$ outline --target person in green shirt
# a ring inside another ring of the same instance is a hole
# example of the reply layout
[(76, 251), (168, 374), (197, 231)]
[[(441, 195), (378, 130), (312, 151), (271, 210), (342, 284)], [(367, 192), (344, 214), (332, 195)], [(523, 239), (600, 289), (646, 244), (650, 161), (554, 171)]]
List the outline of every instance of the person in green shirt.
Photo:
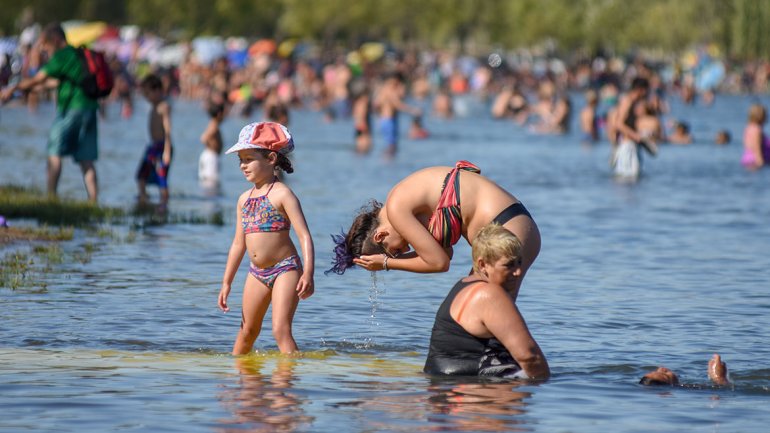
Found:
[(98, 193), (96, 172), (94, 164), (98, 157), (97, 100), (88, 97), (80, 86), (83, 70), (82, 62), (78, 50), (67, 43), (65, 33), (59, 23), (53, 23), (46, 26), (41, 35), (40, 42), (42, 50), (48, 54), (50, 60), (36, 74), (4, 89), (0, 95), (0, 99), (4, 102), (11, 98), (16, 91), (28, 91), (36, 86), (44, 83), (51, 78), (58, 80), (57, 91), (57, 114), (49, 133), (47, 149), (48, 154), (47, 165), (47, 188), (50, 195), (56, 195), (57, 189), (62, 167), (62, 156), (71, 155), (80, 166), (89, 200), (96, 202)]

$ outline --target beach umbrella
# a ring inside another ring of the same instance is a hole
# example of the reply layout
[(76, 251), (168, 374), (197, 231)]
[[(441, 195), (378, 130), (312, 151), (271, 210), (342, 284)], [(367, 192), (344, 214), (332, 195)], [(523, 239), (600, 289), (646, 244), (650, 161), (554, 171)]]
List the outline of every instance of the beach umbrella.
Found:
[(275, 52), (277, 47), (275, 41), (268, 39), (260, 39), (253, 43), (248, 49), (248, 54), (250, 57), (254, 57), (258, 55), (263, 54), (271, 55)]
[(113, 26), (107, 26), (102, 34), (98, 39), (99, 41), (112, 40), (120, 40), (120, 28)]
[(225, 57), (227, 53), (224, 41), (218, 37), (197, 37), (192, 42), (193, 49), (198, 60), (204, 64), (209, 64), (220, 58)]
[(724, 78), (726, 73), (724, 65), (721, 61), (714, 61), (703, 67), (696, 77), (695, 84), (696, 88), (701, 91), (714, 89), (720, 85)]
[(244, 67), (248, 58), (248, 51), (249, 45), (245, 38), (239, 37), (231, 37), (226, 40), (226, 46), (228, 63), (233, 67), (238, 68)]
[[(144, 36), (138, 41), (139, 45), (136, 51), (136, 58), (140, 60), (148, 60), (152, 62), (153, 57), (157, 51), (161, 49), (164, 45), (163, 39), (155, 36)], [(132, 43), (126, 44), (126, 47), (132, 51), (134, 50)], [(123, 47), (119, 53), (119, 57), (123, 55)]]
[(171, 44), (164, 46), (157, 50), (155, 52), (151, 57), (151, 63), (164, 67), (172, 66), (176, 66), (182, 63), (187, 53), (187, 45), (180, 43), (175, 44)]
[(64, 29), (67, 41), (70, 45), (75, 46), (86, 45), (91, 43), (101, 37), (107, 29), (107, 24), (103, 22), (91, 22), (87, 23), (66, 26)]
[(297, 39), (288, 39), (283, 41), (279, 44), (277, 48), (277, 52), (280, 57), (287, 58), (291, 56), (297, 44)]
[(0, 55), (10, 55), (14, 54), (17, 48), (18, 44), (18, 39), (14, 37), (6, 37), (4, 38), (0, 38)]
[(243, 68), (246, 64), (249, 56), (247, 50), (228, 50), (227, 55), (228, 62), (232, 67), (239, 68)]
[(360, 45), (359, 51), (364, 59), (369, 62), (373, 62), (379, 60), (385, 54), (386, 48), (385, 44), (378, 42), (367, 42)]

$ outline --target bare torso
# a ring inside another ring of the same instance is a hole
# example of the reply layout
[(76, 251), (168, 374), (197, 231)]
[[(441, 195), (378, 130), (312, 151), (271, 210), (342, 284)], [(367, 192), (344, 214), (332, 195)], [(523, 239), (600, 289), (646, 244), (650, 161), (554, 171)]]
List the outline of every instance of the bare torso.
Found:
[(150, 135), (150, 137), (153, 142), (164, 141), (166, 135), (163, 123), (162, 104), (168, 104), (165, 102), (160, 102), (152, 107), (149, 116), (148, 126)]
[(201, 140), (205, 147), (219, 154), (221, 153), (223, 146), (221, 133), (219, 129), (219, 124), (213, 121), (211, 121), (202, 135)]
[[(482, 227), (490, 223), (505, 209), (518, 201), (516, 197), (486, 177), (470, 172), (461, 170), (459, 179), (460, 189), (460, 206), (462, 218), (462, 235), (470, 244)], [(392, 189), (386, 202), (397, 201), (399, 209), (409, 209), (425, 228), (439, 201), (444, 180), (453, 167), (438, 166), (427, 168), (417, 171), (405, 178)], [(519, 215), (504, 223), (504, 227), (516, 235), (522, 243), (524, 252), (523, 268), (525, 272), (538, 255), (540, 248), (540, 235), (536, 224), (532, 219), (523, 215)]]

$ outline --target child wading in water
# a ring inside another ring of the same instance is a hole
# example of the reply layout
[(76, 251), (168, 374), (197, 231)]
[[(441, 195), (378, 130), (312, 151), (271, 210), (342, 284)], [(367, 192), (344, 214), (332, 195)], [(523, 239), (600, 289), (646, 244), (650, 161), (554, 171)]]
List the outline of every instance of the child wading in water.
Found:
[(152, 106), (149, 115), (149, 123), (150, 143), (146, 148), (137, 173), (137, 178), (139, 193), (139, 202), (147, 201), (146, 187), (147, 183), (159, 185), (161, 203), (165, 205), (169, 200), (168, 181), (168, 175), (172, 157), (171, 126), (171, 108), (166, 100), (162, 80), (155, 75), (150, 74), (141, 81), (141, 89), (144, 96)]
[[(272, 303), (272, 331), (281, 353), (296, 352), (298, 348), (292, 334), (292, 322), (299, 300), (308, 298), (314, 291), (314, 246), (300, 203), (290, 188), (276, 177), (276, 168), (292, 174), (293, 168), (287, 156), (294, 148), (293, 140), (288, 130), (281, 124), (270, 122), (258, 122), (247, 125), (240, 131), (238, 142), (227, 150), (226, 154), (237, 152), (240, 160), (240, 168), (247, 180), (255, 185), (238, 198), (236, 232), (229, 252), (218, 301), (219, 308), (225, 312), (229, 311), (227, 300), (234, 277), (245, 252), (249, 252), (250, 266), (243, 293), (242, 318), (241, 328), (237, 336), (232, 353), (236, 355), (249, 353), (261, 330), (262, 322), (268, 307)], [(301, 246), (303, 257), (301, 262), (288, 230), (293, 225)]]
[(223, 147), (220, 126), (224, 118), (224, 106), (220, 104), (213, 104), (207, 109), (210, 119), (208, 124), (200, 139), (204, 146), (204, 149), (199, 158), (199, 166), (198, 173), (200, 185), (210, 193), (218, 192), (220, 183), (220, 163), (219, 159)]

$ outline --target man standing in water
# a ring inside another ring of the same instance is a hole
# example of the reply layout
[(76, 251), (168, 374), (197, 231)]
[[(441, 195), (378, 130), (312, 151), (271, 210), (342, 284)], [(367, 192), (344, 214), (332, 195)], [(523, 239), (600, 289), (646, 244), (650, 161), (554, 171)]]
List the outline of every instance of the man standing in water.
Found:
[(78, 50), (67, 43), (65, 34), (59, 23), (53, 23), (46, 26), (41, 35), (40, 43), (42, 50), (48, 54), (50, 60), (33, 76), (22, 80), (18, 83), (3, 90), (0, 97), (4, 103), (18, 90), (27, 91), (51, 78), (58, 79), (57, 94), (57, 114), (49, 133), (47, 149), (47, 188), (49, 195), (56, 196), (62, 165), (62, 156), (71, 155), (80, 166), (89, 200), (93, 202), (97, 202), (97, 177), (94, 163), (98, 157), (97, 140), (97, 115), (98, 101), (88, 97), (80, 86), (83, 65)]
[(414, 116), (421, 116), (421, 110), (408, 105), (403, 102), (405, 91), (404, 79), (402, 75), (398, 73), (393, 73), (386, 77), (374, 100), (374, 106), (379, 116), (379, 127), (387, 146), (385, 152), (386, 157), (391, 158), (395, 156), (398, 148), (398, 136), (399, 132), (398, 119), (398, 111), (404, 111)]
[(637, 77), (632, 82), (630, 90), (621, 97), (613, 122), (613, 129), (617, 131), (617, 140), (612, 152), (611, 162), (615, 176), (634, 180), (639, 177), (641, 169), (639, 146), (643, 145), (648, 152), (653, 153), (651, 146), (638, 130), (637, 125), (637, 116), (634, 110), (635, 104), (646, 99), (649, 88), (649, 81), (644, 78)]

